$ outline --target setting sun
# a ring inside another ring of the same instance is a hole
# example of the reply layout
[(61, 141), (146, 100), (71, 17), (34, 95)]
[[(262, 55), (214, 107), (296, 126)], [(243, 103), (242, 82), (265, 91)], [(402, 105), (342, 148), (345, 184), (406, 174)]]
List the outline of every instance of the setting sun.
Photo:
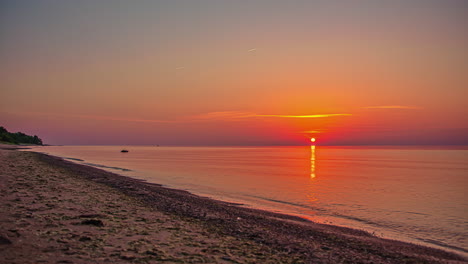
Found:
[(309, 139), (312, 141), (310, 142), (315, 142), (317, 140), (314, 138)]

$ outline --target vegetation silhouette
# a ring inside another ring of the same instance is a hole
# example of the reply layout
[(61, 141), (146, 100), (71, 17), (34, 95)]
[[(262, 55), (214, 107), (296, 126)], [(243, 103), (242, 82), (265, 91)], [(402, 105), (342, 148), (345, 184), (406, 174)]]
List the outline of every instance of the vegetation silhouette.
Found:
[(41, 139), (37, 136), (36, 135), (32, 136), (25, 134), (21, 132), (12, 133), (7, 131), (4, 127), (0, 126), (0, 141), (8, 143), (19, 144), (28, 144), (43, 145), (43, 143)]

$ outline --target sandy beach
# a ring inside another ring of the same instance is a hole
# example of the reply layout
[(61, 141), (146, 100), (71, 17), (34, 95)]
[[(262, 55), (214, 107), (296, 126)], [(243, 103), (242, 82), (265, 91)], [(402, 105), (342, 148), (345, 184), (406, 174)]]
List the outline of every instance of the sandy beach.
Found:
[(14, 146), (4, 146), (0, 147), (0, 194), (2, 201), (0, 205), (0, 263), (310, 263), (467, 263), (462, 257), (436, 249), (376, 237), (362, 231), (328, 225), (318, 224), (296, 217), (247, 208), (194, 195), (184, 191), (172, 189), (66, 161), (62, 159), (38, 153), (16, 151)]

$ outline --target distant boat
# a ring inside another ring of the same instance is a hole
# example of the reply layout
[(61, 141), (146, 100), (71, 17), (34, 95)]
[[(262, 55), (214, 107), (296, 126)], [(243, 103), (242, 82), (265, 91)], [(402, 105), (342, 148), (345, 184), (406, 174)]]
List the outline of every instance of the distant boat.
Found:
[(120, 151), (123, 153), (126, 153), (130, 151), (124, 149)]

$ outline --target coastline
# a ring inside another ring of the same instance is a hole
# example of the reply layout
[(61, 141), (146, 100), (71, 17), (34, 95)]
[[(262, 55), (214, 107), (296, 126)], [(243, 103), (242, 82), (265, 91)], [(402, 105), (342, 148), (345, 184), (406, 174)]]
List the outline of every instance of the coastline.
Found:
[[(93, 196), (104, 197), (115, 195), (121, 197), (118, 205), (128, 211), (138, 205), (139, 212), (131, 216), (158, 214), (161, 221), (160, 228), (166, 228), (165, 224), (171, 223), (177, 226), (189, 226), (185, 231), (170, 229), (164, 230), (171, 235), (178, 232), (180, 236), (194, 233), (201, 242), (213, 241), (224, 246), (216, 252), (202, 252), (209, 249), (208, 244), (193, 248), (184, 248), (179, 252), (162, 239), (158, 244), (152, 234), (138, 236), (148, 237), (154, 247), (167, 247), (164, 251), (171, 261), (178, 259), (191, 262), (186, 258), (196, 256), (202, 259), (208, 255), (215, 257), (209, 263), (255, 262), (340, 263), (465, 263), (465, 259), (455, 254), (432, 248), (375, 237), (363, 231), (329, 225), (313, 223), (301, 218), (255, 209), (240, 207), (232, 204), (194, 195), (185, 191), (168, 188), (112, 173), (96, 168), (78, 164), (55, 157), (33, 152), (22, 152), (4, 149), (0, 151), (3, 170), (2, 177), (10, 177), (6, 184), (0, 186), (11, 191), (2, 198), (9, 202), (2, 206), (25, 211), (31, 210), (27, 200), (16, 197), (18, 193), (10, 190), (18, 190), (18, 177), (11, 176), (21, 174), (25, 176), (20, 185), (32, 186), (31, 180), (39, 180), (44, 183), (40, 196), (52, 195), (50, 187), (59, 188), (62, 182), (76, 181), (89, 187), (85, 191), (81, 190), (81, 198)], [(97, 198), (94, 209), (89, 211), (81, 207), (82, 213), (59, 211), (63, 214), (76, 214), (71, 219), (58, 221), (49, 227), (43, 226), (40, 234), (45, 236), (36, 239), (49, 239), (45, 230), (53, 231), (84, 226), (72, 224), (80, 221), (97, 220), (93, 223), (104, 223), (102, 229), (112, 226), (109, 219), (122, 212), (114, 212)], [(142, 253), (138, 250), (129, 252), (122, 249), (109, 254), (106, 248), (112, 248), (111, 238), (114, 234), (101, 230), (107, 239), (99, 238), (110, 243), (96, 246), (90, 251), (99, 253), (102, 261), (116, 262), (114, 261), (143, 262), (158, 261), (158, 254)], [(0, 243), (0, 256), (12, 256), (11, 248), (17, 243), (25, 243), (21, 236), (16, 237), (15, 233), (21, 233), (21, 222), (24, 218), (17, 213), (9, 216), (5, 214), (2, 218), (16, 218), (9, 228), (0, 228), (0, 235), (12, 243)], [(73, 232), (64, 231), (59, 234), (54, 233), (50, 236), (60, 236), (67, 246), (72, 249), (85, 243), (90, 243), (96, 240), (92, 232), (86, 235), (79, 234), (75, 240), (68, 237)], [(76, 254), (66, 255), (62, 249), (49, 250), (58, 256), (62, 254), (68, 262), (61, 263), (88, 263), (95, 258), (76, 259)], [(57, 213), (56, 206), (71, 198), (57, 201), (52, 205), (49, 200), (43, 204), (41, 212), (50, 218)], [(142, 232), (153, 225), (147, 221), (129, 221), (129, 228), (140, 228)], [(30, 169), (41, 170), (37, 175), (27, 175)], [(110, 211), (102, 218), (103, 213), (94, 213), (103, 209)], [(79, 215), (96, 216), (83, 220)], [(28, 196), (28, 188), (23, 187), (22, 192)], [(51, 174), (55, 175), (55, 181), (51, 182), (49, 178)], [(91, 188), (102, 188), (100, 194)], [(36, 198), (34, 207), (42, 203)], [(28, 263), (24, 261), (17, 262), (13, 259), (11, 263)], [(194, 239), (179, 242), (185, 244)], [(23, 161), (24, 167), (16, 166)], [(30, 215), (34, 219), (34, 209)]]

